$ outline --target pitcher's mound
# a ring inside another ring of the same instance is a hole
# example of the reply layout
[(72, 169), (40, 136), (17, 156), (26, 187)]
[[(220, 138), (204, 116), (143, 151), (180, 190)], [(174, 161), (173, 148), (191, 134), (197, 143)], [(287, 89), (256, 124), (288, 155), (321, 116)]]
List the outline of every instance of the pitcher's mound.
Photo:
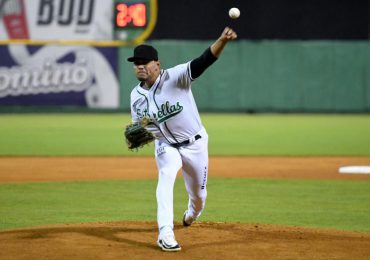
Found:
[(89, 223), (65, 225), (57, 225), (45, 227), (13, 230), (0, 232), (0, 250), (2, 259), (140, 259), (157, 259), (161, 258), (196, 259), (367, 259), (370, 255), (370, 233), (362, 233), (280, 226), (251, 224), (209, 223), (204, 222), (194, 224), (186, 229), (179, 224), (175, 225), (176, 238), (182, 247), (182, 251), (174, 253), (163, 252), (156, 246), (157, 232), (156, 222), (111, 222), (109, 223)]

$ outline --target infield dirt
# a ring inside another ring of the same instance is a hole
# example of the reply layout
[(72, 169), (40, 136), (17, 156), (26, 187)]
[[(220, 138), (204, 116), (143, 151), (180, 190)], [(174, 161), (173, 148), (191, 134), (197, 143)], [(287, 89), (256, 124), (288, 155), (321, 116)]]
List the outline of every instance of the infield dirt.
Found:
[[(176, 236), (183, 249), (177, 253), (169, 253), (161, 252), (156, 245), (157, 227), (155, 222), (107, 222), (105, 223), (90, 223), (57, 225), (34, 228), (20, 229), (0, 232), (0, 259), (170, 259), (315, 259), (370, 259), (370, 233), (365, 233), (254, 224), (222, 223), (211, 223), (203, 222), (197, 223), (188, 228), (184, 228), (177, 222), (175, 226)], [(95, 180), (141, 179), (156, 178), (155, 162), (152, 158), (132, 157), (44, 157), (0, 157), (0, 183)], [(370, 175), (338, 174), (338, 167), (350, 165), (370, 165), (370, 157), (211, 157), (210, 162), (210, 178), (215, 177), (313, 179), (360, 179), (366, 181), (370, 180)]]

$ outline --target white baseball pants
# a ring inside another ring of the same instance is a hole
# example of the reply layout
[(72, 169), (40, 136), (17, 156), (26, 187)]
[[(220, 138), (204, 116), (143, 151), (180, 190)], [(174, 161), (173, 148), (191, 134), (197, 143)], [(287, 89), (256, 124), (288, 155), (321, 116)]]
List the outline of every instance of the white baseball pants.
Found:
[(155, 157), (159, 175), (156, 193), (157, 203), (157, 221), (160, 232), (172, 232), (174, 226), (173, 199), (173, 191), (176, 178), (178, 172), (182, 167), (182, 171), (186, 189), (189, 197), (188, 206), (188, 216), (192, 217), (195, 219), (199, 217), (204, 209), (207, 193), (206, 189), (208, 173), (208, 135), (204, 128), (199, 132), (201, 138), (185, 146), (179, 148), (175, 148), (158, 140), (155, 141)]

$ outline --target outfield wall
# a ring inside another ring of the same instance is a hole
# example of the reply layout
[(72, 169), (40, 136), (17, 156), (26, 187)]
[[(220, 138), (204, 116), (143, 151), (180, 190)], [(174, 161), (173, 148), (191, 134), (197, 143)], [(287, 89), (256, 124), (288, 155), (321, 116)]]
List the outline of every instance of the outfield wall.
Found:
[[(370, 47), (368, 42), (304, 41), (239, 41), (228, 45), (220, 59), (198, 80), (194, 83), (193, 90), (200, 109), (204, 111), (252, 111), (327, 112), (370, 112)], [(199, 42), (155, 41), (157, 42), (150, 42), (158, 48), (163, 67), (169, 67), (196, 57), (211, 43)], [(135, 81), (130, 72), (130, 65), (125, 62), (121, 64), (120, 75), (122, 80), (122, 108), (127, 109), (129, 104), (126, 97)], [(128, 49), (122, 49), (120, 53), (121, 59), (130, 55)]]
[[(200, 78), (194, 82), (193, 89), (196, 100), (201, 111), (234, 112), (370, 112), (370, 59), (368, 55), (370, 47), (366, 41), (253, 41), (239, 40), (228, 45), (220, 59)], [(77, 99), (76, 94), (78, 90), (74, 89), (74, 95), (68, 95), (68, 89), (62, 89), (63, 96), (54, 99), (60, 101), (54, 105), (42, 92), (36, 94), (42, 102), (38, 103), (35, 93), (25, 91), (14, 105), (8, 100), (16, 98), (7, 96), (8, 102), (2, 102), (4, 95), (0, 97), (0, 111), (4, 112), (13, 111), (29, 111), (35, 108), (39, 111), (94, 111), (106, 109), (112, 111), (129, 111), (129, 93), (137, 82), (132, 72), (132, 64), (126, 61), (127, 57), (132, 55), (132, 47), (97, 47), (89, 46), (92, 48), (70, 47), (66, 50), (59, 47), (60, 53), (64, 53), (67, 57), (58, 56), (58, 66), (64, 66), (64, 62), (73, 63), (74, 58), (66, 59), (72, 55), (67, 50), (76, 51), (75, 56), (80, 56), (91, 51), (103, 61), (108, 71), (112, 69), (112, 76), (116, 74), (119, 90), (104, 96), (105, 90), (112, 85), (104, 81), (104, 72), (97, 81), (94, 75), (103, 71), (95, 65), (100, 62), (85, 63), (95, 68), (91, 72), (91, 86), (98, 86), (99, 92), (95, 91), (90, 105), (88, 95), (83, 96), (89, 101), (79, 101), (77, 107), (71, 102), (66, 101), (69, 97)], [(160, 40), (148, 42), (159, 50), (162, 67), (166, 68), (187, 61), (200, 55), (211, 43), (206, 41), (177, 41)], [(4, 54), (0, 60), (0, 72), (8, 71), (15, 66), (19, 59), (12, 59)], [(26, 46), (29, 56), (33, 57), (37, 54), (45, 54), (45, 48), (53, 49), (48, 45), (43, 46)], [(95, 104), (104, 97), (108, 105), (99, 107)], [(34, 66), (33, 62), (25, 62), (27, 68)], [(83, 90), (87, 93), (91, 90), (87, 84)], [(0, 77), (0, 91), (5, 91), (2, 86)], [(43, 64), (38, 58), (33, 60)], [(109, 101), (110, 97), (118, 100)], [(5, 60), (11, 60), (8, 65)], [(97, 94), (99, 99), (93, 99)], [(0, 48), (9, 48), (5, 45)]]

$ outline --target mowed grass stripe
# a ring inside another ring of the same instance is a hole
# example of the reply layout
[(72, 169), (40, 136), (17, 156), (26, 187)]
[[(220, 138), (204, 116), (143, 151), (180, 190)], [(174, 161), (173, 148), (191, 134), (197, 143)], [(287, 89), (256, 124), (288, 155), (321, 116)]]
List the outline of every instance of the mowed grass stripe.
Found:
[[(255, 223), (265, 223), (312, 227), (317, 227), (370, 232), (370, 183), (366, 181), (314, 181), (292, 180), (265, 180), (210, 178), (208, 186), (208, 198), (205, 211), (200, 220), (203, 221)], [(156, 180), (143, 180), (139, 181), (115, 181), (47, 183), (11, 184), (0, 184), (0, 230), (62, 223), (74, 223), (104, 221), (136, 220), (141, 221), (156, 221), (156, 202), (155, 198)], [(187, 197), (183, 181), (180, 177), (175, 184), (175, 220), (180, 221), (187, 204)]]
[[(201, 116), (209, 134), (209, 155), (263, 155), (336, 156), (370, 156), (370, 117), (366, 115), (277, 115), (261, 114), (257, 115), (237, 114), (202, 114)], [(0, 115), (0, 155), (20, 156), (24, 155), (35, 156), (89, 156), (93, 155), (110, 156), (116, 156), (121, 155), (130, 156), (153, 155), (153, 143), (138, 152), (132, 152), (127, 149), (123, 136), (124, 126), (130, 122), (130, 116), (126, 114), (27, 114), (23, 115)]]

